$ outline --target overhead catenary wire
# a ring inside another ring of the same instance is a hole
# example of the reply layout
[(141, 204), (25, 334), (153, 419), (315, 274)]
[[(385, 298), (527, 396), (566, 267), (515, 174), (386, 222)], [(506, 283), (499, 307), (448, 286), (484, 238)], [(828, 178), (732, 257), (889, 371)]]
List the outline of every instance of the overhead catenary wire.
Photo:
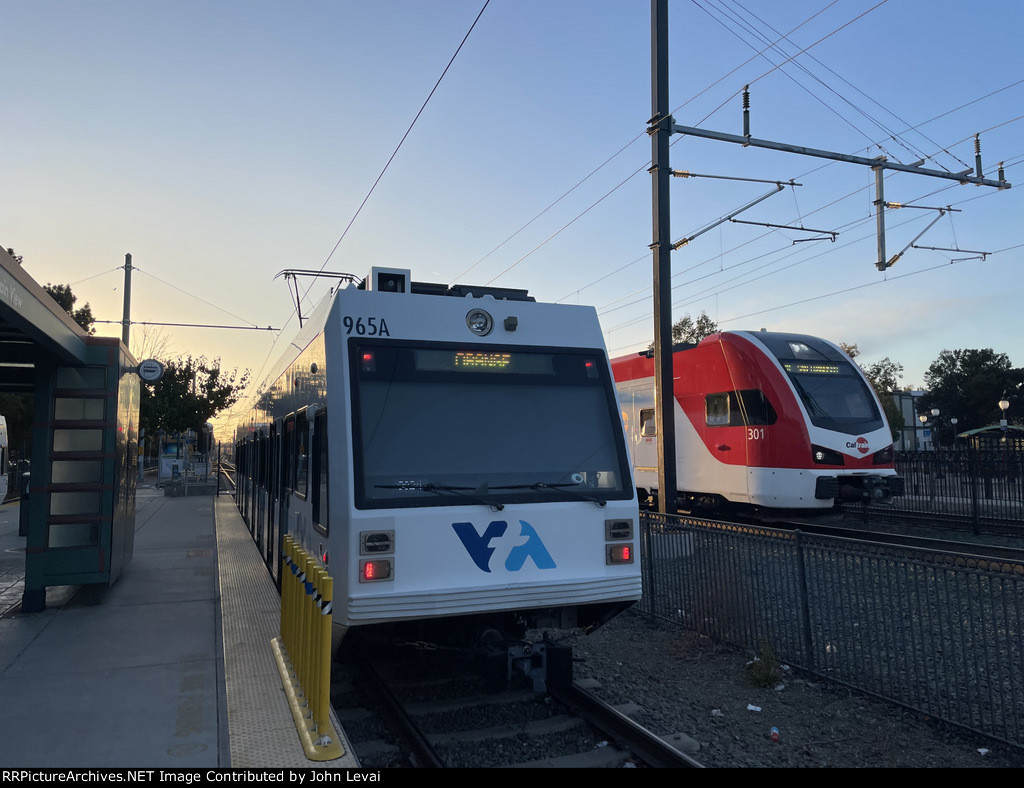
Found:
[[(673, 303), (673, 309), (677, 309), (702, 298), (727, 292), (750, 284), (798, 265), (813, 261), (826, 254), (832, 254), (864, 240), (871, 236), (864, 236), (831, 248), (822, 254), (799, 260), (779, 269), (768, 271), (757, 277), (743, 281), (736, 281), (740, 278), (773, 265), (780, 261), (769, 261), (759, 268), (737, 276), (706, 291), (689, 296), (687, 301)], [(737, 268), (762, 258), (771, 256), (783, 251), (789, 251), (781, 259), (787, 259), (798, 252), (790, 247), (784, 247), (766, 253), (743, 263), (736, 264), (730, 268)], [(605, 330), (606, 335), (649, 319), (649, 315), (645, 314), (639, 317)], [(709, 279), (720, 272), (713, 272), (694, 280), (689, 280), (673, 286), (673, 291), (703, 279)], [(647, 297), (633, 302), (599, 312), (603, 314), (619, 309), (646, 302)], [(992, 196), (995, 192), (987, 191), (961, 201), (958, 204)], [(946, 185), (916, 199), (924, 199), (940, 192), (953, 188), (955, 185)], [(914, 217), (903, 222), (892, 225), (892, 230), (910, 223), (920, 217)], [(851, 227), (871, 221), (869, 216), (850, 223)], [(728, 287), (722, 287), (730, 281), (735, 283)], [(1000, 251), (1006, 251), (1015, 247), (1010, 247)]]
[[(473, 22), (418, 111), (371, 187), (321, 266), (320, 271), (324, 270), (362, 211), (421, 116), (471, 34), (491, 1), (486, 0)], [(312, 281), (303, 294), (304, 297), (312, 286)]]
[[(551, 209), (635, 143), (646, 136), (646, 132), (640, 132), (637, 136), (624, 145), (614, 154), (580, 180), (560, 197), (551, 203), (528, 222), (509, 236), (501, 243), (456, 277), (456, 280), (477, 266), (534, 222), (551, 210)], [(761, 53), (758, 53), (678, 106), (672, 112), (677, 112), (753, 60)], [(563, 231), (574, 222), (570, 222), (554, 233), (535, 249), (525, 255), (500, 274), (490, 281), (492, 282), (509, 271)], [(790, 30), (787, 35), (791, 34), (837, 3), (839, 0), (834, 0), (827, 7), (812, 15)], [(626, 181), (606, 194), (576, 218), (579, 218), (623, 185)], [(633, 173), (632, 177), (646, 170), (650, 164), (649, 160), (646, 164)], [(557, 300), (564, 300), (569, 295)]]

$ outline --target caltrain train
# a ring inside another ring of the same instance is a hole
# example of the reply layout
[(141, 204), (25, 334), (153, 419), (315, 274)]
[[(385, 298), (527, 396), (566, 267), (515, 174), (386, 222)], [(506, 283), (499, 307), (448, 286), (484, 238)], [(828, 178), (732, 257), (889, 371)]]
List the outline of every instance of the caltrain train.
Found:
[[(879, 500), (902, 494), (902, 482), (895, 470), (892, 436), (879, 400), (859, 367), (837, 345), (814, 336), (763, 331), (725, 331), (708, 336), (696, 344), (681, 344), (673, 347), (673, 382), (678, 506), (685, 510), (756, 510), (763, 513), (816, 512), (832, 509), (837, 500)], [(613, 359), (612, 364), (641, 502), (653, 506), (658, 496), (658, 458), (655, 411), (653, 354), (649, 351)]]
[(596, 627), (641, 598), (637, 499), (607, 353), (594, 308), (538, 303), (524, 291), (412, 283), (409, 270), (374, 268), (364, 282), (341, 286), (320, 304), (277, 367), (236, 436), (237, 504), (273, 576), (280, 578), (282, 534), (288, 533), (317, 558), (334, 579), (335, 643), (358, 632), (452, 642), (479, 636), (518, 638), (528, 626)]

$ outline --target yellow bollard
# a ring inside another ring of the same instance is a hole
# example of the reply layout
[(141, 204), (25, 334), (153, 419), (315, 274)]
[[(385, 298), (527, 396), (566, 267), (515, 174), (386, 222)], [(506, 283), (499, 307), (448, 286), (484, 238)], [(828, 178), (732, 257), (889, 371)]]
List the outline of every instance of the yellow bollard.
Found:
[(322, 604), (320, 611), (320, 645), (319, 660), (321, 671), (319, 689), (317, 725), (319, 730), (324, 731), (330, 727), (329, 717), (330, 703), (330, 682), (332, 618), (333, 596), (333, 580), (325, 571), (321, 587)]
[(325, 761), (341, 757), (344, 753), (330, 720), (330, 672), (333, 581), (312, 555), (297, 545), (291, 536), (285, 536), (281, 575), (281, 636), (272, 640), (272, 647), (300, 739), (307, 758), (314, 761)]

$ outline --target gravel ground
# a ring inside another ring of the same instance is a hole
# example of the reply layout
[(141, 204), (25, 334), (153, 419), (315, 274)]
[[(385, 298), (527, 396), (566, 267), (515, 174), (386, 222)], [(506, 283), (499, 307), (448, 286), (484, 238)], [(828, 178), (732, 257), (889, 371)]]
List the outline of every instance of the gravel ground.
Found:
[[(597, 694), (615, 704), (636, 704), (629, 716), (661, 736), (679, 733), (692, 740), (690, 755), (707, 767), (882, 767), (1011, 768), (1024, 766), (1024, 750), (934, 721), (916, 713), (779, 665), (771, 665), (740, 649), (722, 645), (690, 631), (628, 611), (588, 637), (575, 632), (551, 637), (573, 645), (576, 679), (593, 678), (602, 684)], [(778, 729), (778, 742), (772, 739), (773, 728)]]

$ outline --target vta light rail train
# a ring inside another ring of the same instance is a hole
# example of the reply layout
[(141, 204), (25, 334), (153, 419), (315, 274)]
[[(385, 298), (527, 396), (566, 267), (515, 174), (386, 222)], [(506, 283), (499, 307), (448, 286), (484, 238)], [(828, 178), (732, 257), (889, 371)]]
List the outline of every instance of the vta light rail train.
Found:
[(596, 627), (641, 597), (638, 505), (608, 357), (594, 308), (538, 303), (524, 291), (413, 283), (408, 270), (375, 268), (362, 284), (340, 287), (321, 303), (276, 369), (236, 437), (237, 504), (273, 576), (280, 576), (282, 535), (291, 533), (333, 576), (335, 640), (361, 632), (388, 637), (437, 639), (499, 634), (512, 639), (534, 626)]
[[(838, 500), (886, 499), (902, 493), (902, 482), (895, 470), (892, 436), (880, 402), (859, 367), (836, 345), (814, 336), (762, 331), (726, 331), (710, 335), (698, 343), (673, 347), (673, 381), (678, 505), (683, 509), (758, 511), (764, 513), (830, 511)], [(612, 363), (640, 499), (649, 505), (657, 500), (658, 485), (653, 353), (645, 352), (615, 359)]]

